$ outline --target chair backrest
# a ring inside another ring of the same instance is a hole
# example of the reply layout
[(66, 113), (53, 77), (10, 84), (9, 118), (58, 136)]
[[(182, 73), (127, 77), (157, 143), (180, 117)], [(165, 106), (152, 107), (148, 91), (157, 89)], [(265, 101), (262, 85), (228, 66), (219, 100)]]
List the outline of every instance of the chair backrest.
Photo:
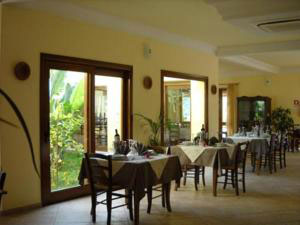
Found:
[(277, 135), (273, 133), (274, 134), (271, 134), (269, 149), (270, 154), (271, 153), (275, 151), (277, 147), (278, 139)]
[(7, 193), (5, 192), (4, 191), (4, 185), (6, 177), (6, 173), (2, 171), (0, 171), (0, 202), (1, 204), (2, 194)]
[(247, 153), (249, 142), (243, 142), (235, 145), (235, 147), (231, 162), (234, 166), (237, 169), (241, 164), (243, 168), (245, 168), (247, 156)]
[(215, 137), (214, 136), (210, 138), (209, 141), (209, 145), (212, 146), (219, 142), (219, 140)]
[(169, 145), (167, 149), (167, 155), (171, 155), (171, 146)]
[(239, 152), (239, 155), (237, 161), (238, 165), (240, 163), (242, 163), (242, 167), (245, 168), (246, 164), (247, 157), (247, 153), (249, 144), (249, 141), (246, 142), (238, 143), (237, 147)]
[(225, 141), (225, 143), (232, 144), (234, 144), (234, 141), (230, 138), (226, 138)]
[[(99, 153), (85, 153), (85, 164), (88, 177), (92, 193), (96, 192), (95, 184), (102, 184), (106, 185), (109, 189), (112, 189), (112, 157), (113, 156)], [(102, 161), (104, 163), (101, 163), (101, 159)]]

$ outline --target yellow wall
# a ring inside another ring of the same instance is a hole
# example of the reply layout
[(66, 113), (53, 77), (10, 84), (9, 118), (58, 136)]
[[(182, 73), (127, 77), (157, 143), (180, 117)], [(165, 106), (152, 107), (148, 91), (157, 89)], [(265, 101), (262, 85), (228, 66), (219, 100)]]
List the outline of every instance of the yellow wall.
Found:
[[(40, 62), (40, 53), (42, 52), (97, 60), (132, 65), (134, 70), (133, 79), (134, 84), (133, 97), (133, 113), (141, 113), (157, 119), (160, 108), (160, 73), (161, 69), (209, 76), (209, 84), (217, 84), (218, 62), (216, 57), (188, 49), (133, 35), (109, 29), (65, 19), (58, 16), (29, 10), (3, 6), (2, 48), (1, 71), (1, 79), (0, 86), (14, 99), (24, 115), (29, 127), (30, 132), (33, 137), (34, 150), (39, 163), (39, 90)], [(8, 172), (7, 187), (9, 194), (4, 200), (4, 210), (8, 209), (33, 204), (40, 202), (40, 181), (34, 173), (25, 137), (21, 129), (6, 127), (1, 136), (2, 161), (1, 165)], [(215, 136), (218, 128), (218, 104), (217, 95), (209, 95), (209, 132)], [(19, 61), (26, 61), (31, 67), (31, 77), (25, 81), (18, 81), (13, 74), (13, 66)], [(16, 122), (16, 118), (6, 104), (1, 109), (1, 115), (13, 122)], [(145, 90), (142, 85), (142, 79), (146, 74), (153, 78), (153, 86), (151, 90)], [(134, 119), (134, 138), (143, 139), (144, 133), (138, 122)], [(143, 46), (146, 42), (152, 49), (153, 55), (148, 59), (143, 58)]]
[[(279, 74), (281, 75), (263, 76), (258, 76), (236, 77), (229, 77), (219, 76), (219, 83), (239, 83), (238, 88), (238, 96), (255, 96), (259, 95), (264, 96), (268, 96), (272, 98), (272, 109), (280, 106), (291, 109), (292, 114), (293, 118), (296, 123), (300, 123), (300, 106), (295, 106), (293, 102), (296, 99), (300, 100), (300, 74)], [(267, 85), (265, 80), (270, 80), (270, 83)]]

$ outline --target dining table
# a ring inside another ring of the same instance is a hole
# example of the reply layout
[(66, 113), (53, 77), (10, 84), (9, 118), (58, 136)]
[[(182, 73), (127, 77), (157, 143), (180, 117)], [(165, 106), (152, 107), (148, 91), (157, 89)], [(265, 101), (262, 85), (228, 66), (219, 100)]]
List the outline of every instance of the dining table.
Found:
[[(237, 144), (243, 142), (249, 142), (248, 149), (249, 152), (251, 153), (252, 157), (255, 156), (256, 165), (255, 166), (255, 162), (252, 162), (253, 169), (253, 173), (255, 170), (258, 175), (260, 174), (262, 156), (266, 156), (269, 154), (270, 150), (269, 143), (270, 145), (270, 136), (268, 135), (254, 136), (244, 136), (235, 135), (231, 136), (228, 136), (227, 139), (232, 140), (233, 143)], [(272, 172), (272, 168), (270, 165), (270, 172)]]
[[(121, 157), (115, 157), (112, 154), (112, 166), (113, 184), (121, 186), (128, 190), (132, 190), (134, 193), (134, 224), (139, 225), (139, 208), (141, 199), (146, 195), (147, 189), (154, 187), (156, 185), (161, 184), (165, 187), (161, 190), (165, 190), (164, 197), (165, 195), (166, 206), (169, 212), (171, 211), (170, 198), (171, 181), (175, 181), (179, 184), (182, 174), (179, 158), (178, 156), (172, 155), (159, 154), (146, 157), (145, 156), (133, 155)], [(86, 184), (87, 174), (84, 161), (84, 158), (82, 161), (80, 173), (78, 178), (81, 185)], [(113, 153), (105, 153), (109, 155)]]
[(189, 165), (191, 164), (199, 166), (209, 167), (213, 168), (213, 195), (216, 196), (217, 190), (217, 182), (218, 173), (220, 173), (221, 167), (224, 166), (229, 165), (234, 156), (235, 148), (235, 144), (219, 144), (218, 146), (214, 146), (192, 145), (177, 145), (171, 147), (171, 154), (179, 156), (180, 165), (183, 166)]

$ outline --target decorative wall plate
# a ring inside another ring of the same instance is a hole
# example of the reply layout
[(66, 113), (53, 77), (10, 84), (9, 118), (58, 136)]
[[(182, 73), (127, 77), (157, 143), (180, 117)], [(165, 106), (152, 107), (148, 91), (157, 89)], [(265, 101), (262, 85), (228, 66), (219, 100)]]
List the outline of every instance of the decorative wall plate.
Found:
[(145, 89), (151, 89), (152, 85), (152, 78), (149, 76), (145, 76), (143, 80), (143, 85)]
[(211, 92), (212, 94), (216, 94), (217, 93), (217, 89), (216, 85), (211, 85)]
[(25, 62), (21, 62), (17, 63), (14, 69), (15, 77), (16, 75), (17, 79), (21, 80), (25, 80), (29, 78), (30, 74), (30, 66)]

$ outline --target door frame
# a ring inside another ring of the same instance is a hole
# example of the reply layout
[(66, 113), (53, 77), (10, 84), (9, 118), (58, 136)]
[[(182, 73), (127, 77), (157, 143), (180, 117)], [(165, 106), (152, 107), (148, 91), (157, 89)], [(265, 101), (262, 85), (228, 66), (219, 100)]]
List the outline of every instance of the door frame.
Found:
[(223, 135), (222, 131), (223, 123), (223, 112), (222, 114), (223, 110), (223, 92), (228, 90), (226, 89), (228, 88), (219, 88), (219, 140), (222, 140), (222, 135)]
[[(165, 120), (164, 103), (165, 101), (164, 96), (165, 92), (164, 83), (164, 77), (170, 77), (184, 79), (190, 80), (203, 81), (205, 84), (205, 127), (208, 132), (209, 125), (208, 106), (208, 99), (209, 101), (208, 94), (208, 77), (206, 76), (200, 75), (196, 75), (178, 72), (171, 71), (167, 70), (161, 70), (161, 107), (160, 111), (164, 118)], [(164, 127), (162, 124), (161, 129), (161, 144), (164, 145)]]
[(132, 125), (133, 121), (132, 106), (133, 81), (132, 76), (133, 66), (104, 62), (86, 59), (42, 53), (41, 52), (40, 59), (40, 156), (41, 178), (41, 193), (42, 205), (46, 205), (57, 202), (75, 198), (85, 195), (89, 193), (89, 189), (87, 185), (74, 187), (73, 188), (51, 192), (50, 161), (50, 154), (49, 113), (49, 72), (51, 68), (56, 69), (76, 71), (87, 73), (87, 85), (88, 89), (87, 98), (87, 108), (88, 112), (87, 125), (88, 136), (87, 145), (87, 152), (95, 152), (94, 137), (94, 133), (93, 131), (95, 126), (94, 119), (94, 94), (94, 77), (97, 73), (102, 72), (109, 76), (117, 76), (123, 78), (123, 99), (125, 100), (122, 105), (123, 109), (122, 127), (123, 139), (132, 138)]

